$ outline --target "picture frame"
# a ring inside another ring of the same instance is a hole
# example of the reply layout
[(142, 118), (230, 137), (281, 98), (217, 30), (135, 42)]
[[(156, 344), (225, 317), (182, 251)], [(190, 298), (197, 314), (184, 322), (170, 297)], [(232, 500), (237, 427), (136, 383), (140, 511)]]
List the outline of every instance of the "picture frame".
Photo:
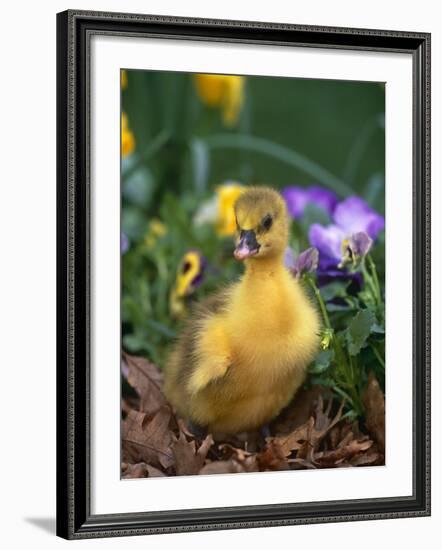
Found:
[[(426, 516), (430, 514), (430, 35), (425, 33), (202, 19), (68, 10), (57, 15), (57, 535), (69, 539), (121, 536), (205, 530), (242, 528)], [(413, 228), (413, 294), (410, 298), (413, 312), (412, 494), (407, 496), (393, 495), (387, 497), (204, 508), (130, 512), (123, 510), (110, 514), (93, 514), (91, 507), (91, 417), (93, 395), (91, 389), (91, 347), (93, 336), (91, 332), (91, 225), (94, 214), (91, 204), (92, 181), (90, 163), (91, 132), (90, 121), (92, 105), (90, 97), (91, 37), (100, 35), (137, 38), (151, 37), (186, 41), (266, 45), (283, 48), (303, 47), (317, 49), (362, 52), (383, 52), (393, 55), (412, 55), (413, 185), (413, 210), (411, 223)]]

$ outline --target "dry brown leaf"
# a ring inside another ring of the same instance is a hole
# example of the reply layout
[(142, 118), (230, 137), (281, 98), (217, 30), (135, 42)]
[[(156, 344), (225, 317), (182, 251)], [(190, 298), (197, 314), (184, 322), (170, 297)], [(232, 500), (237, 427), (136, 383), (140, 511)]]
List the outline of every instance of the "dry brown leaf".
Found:
[(288, 459), (288, 463), (291, 465), (291, 469), (318, 469), (316, 468), (318, 467), (308, 460), (307, 460), (300, 458), (297, 458), (293, 459)]
[[(312, 390), (302, 390), (270, 427), (272, 436), (267, 438), (263, 449), (260, 431), (218, 437), (215, 445), (211, 435), (202, 440), (188, 430), (183, 420), (175, 416), (162, 393), (162, 374), (157, 367), (144, 359), (123, 354), (125, 376), (139, 397), (126, 396), (122, 403), (122, 409), (126, 417), (122, 424), (123, 444), (123, 460), (121, 474), (123, 479), (154, 477), (169, 475), (200, 475), (296, 469), (376, 465), (384, 463), (383, 446), (374, 443), (360, 429), (358, 422), (351, 423), (342, 419), (343, 402), (336, 414), (328, 391), (317, 387)], [(363, 397), (367, 412), (367, 426), (374, 440), (384, 442), (383, 422), (384, 406), (383, 395), (375, 379), (371, 376)], [(328, 399), (324, 405), (324, 394)]]
[(173, 437), (171, 448), (173, 453), (175, 465), (176, 475), (189, 475), (198, 474), (204, 464), (208, 452), (213, 443), (213, 439), (210, 434), (204, 439), (198, 449), (197, 448), (195, 440), (188, 441), (184, 433), (181, 429), (178, 438)]
[(164, 477), (166, 474), (160, 470), (144, 462), (134, 464), (126, 463), (122, 463), (121, 467), (122, 477), (124, 479), (140, 478), (153, 477)]
[(170, 419), (170, 413), (169, 409), (161, 408), (152, 419), (142, 412), (130, 411), (126, 419), (123, 423), (123, 454), (127, 462), (133, 462), (135, 463), (143, 461), (154, 466), (159, 466), (166, 469), (171, 466), (174, 462), (173, 454), (170, 448), (171, 440), (171, 433), (168, 427)]
[(122, 463), (121, 467), (122, 477), (123, 479), (136, 478), (143, 478), (147, 476), (146, 464), (143, 462), (135, 464)]
[(270, 470), (275, 471), (289, 470), (289, 464), (286, 457), (291, 453), (275, 438), (269, 438), (265, 447), (257, 456), (257, 461), (260, 471), (266, 471)]
[(243, 473), (247, 471), (243, 465), (232, 459), (229, 460), (224, 460), (211, 462), (202, 467), (202, 469), (198, 472), (200, 476), (201, 475), (217, 474), (236, 473)]
[(147, 477), (165, 477), (166, 475), (164, 472), (153, 466), (149, 464), (146, 464)]
[(323, 467), (331, 467), (339, 465), (345, 461), (349, 460), (357, 454), (368, 449), (373, 445), (373, 440), (368, 440), (360, 441), (353, 440), (346, 445), (343, 445), (332, 451), (320, 452), (315, 454), (314, 459), (315, 464), (321, 465)]
[(133, 356), (123, 353), (123, 362), (126, 367), (128, 383), (136, 390), (140, 398), (139, 410), (149, 415), (156, 413), (162, 407), (169, 406), (162, 391), (163, 381), (163, 374), (156, 366), (142, 357)]
[(384, 464), (384, 458), (382, 454), (375, 448), (370, 448), (368, 452), (363, 453), (359, 453), (350, 460), (350, 464), (353, 466), (358, 466), (379, 465)]
[(368, 379), (367, 385), (363, 393), (363, 402), (365, 407), (366, 417), (366, 426), (374, 440), (378, 443), (380, 449), (383, 453), (385, 449), (385, 402), (384, 395), (373, 372), (370, 372)]
[(287, 435), (300, 426), (306, 423), (313, 414), (315, 409), (315, 404), (320, 395), (326, 391), (322, 386), (316, 385), (306, 389), (302, 388), (297, 393), (290, 403), (271, 424), (271, 428), (273, 433), (278, 436)]
[(337, 449), (344, 447), (346, 447), (348, 445), (355, 439), (354, 435), (352, 431), (350, 431), (346, 433), (339, 443), (332, 448)]
[(220, 450), (224, 459), (234, 458), (238, 462), (243, 462), (249, 457), (253, 455), (253, 453), (249, 452), (244, 449), (236, 447), (229, 443), (224, 443), (219, 445)]
[(322, 395), (319, 395), (314, 415), (307, 420), (304, 424), (298, 427), (291, 433), (287, 435), (273, 438), (279, 445), (282, 451), (287, 458), (293, 451), (298, 451), (297, 458), (306, 458), (310, 455), (312, 450), (316, 450), (321, 442), (327, 434), (341, 419), (344, 403), (342, 402), (338, 411), (333, 419), (330, 418), (332, 403), (331, 398), (325, 410)]

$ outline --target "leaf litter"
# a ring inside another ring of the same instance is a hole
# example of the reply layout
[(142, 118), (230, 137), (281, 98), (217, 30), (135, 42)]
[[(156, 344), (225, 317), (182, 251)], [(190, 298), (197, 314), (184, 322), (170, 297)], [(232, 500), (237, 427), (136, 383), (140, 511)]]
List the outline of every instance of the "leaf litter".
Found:
[(270, 425), (270, 436), (265, 438), (257, 431), (227, 436), (209, 434), (204, 437), (195, 436), (187, 427), (183, 419), (179, 418), (162, 393), (163, 375), (155, 365), (144, 358), (123, 353), (122, 374), (124, 379), (133, 390), (133, 395), (122, 398), (122, 421), (121, 478), (127, 479), (185, 475), (206, 475), (213, 474), (368, 466), (384, 465), (385, 439), (385, 402), (384, 395), (374, 375), (370, 374), (362, 396), (365, 409), (364, 420), (351, 422), (344, 414), (344, 402), (336, 403), (327, 387), (317, 386), (300, 390), (293, 400)]

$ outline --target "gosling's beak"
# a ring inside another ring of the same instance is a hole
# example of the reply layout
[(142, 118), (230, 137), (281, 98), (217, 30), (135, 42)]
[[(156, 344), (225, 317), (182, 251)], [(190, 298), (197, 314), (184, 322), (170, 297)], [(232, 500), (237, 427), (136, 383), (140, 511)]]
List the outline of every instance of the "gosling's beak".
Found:
[(242, 230), (240, 234), (240, 239), (234, 251), (234, 258), (241, 261), (258, 253), (260, 246), (257, 241), (255, 232), (252, 230)]

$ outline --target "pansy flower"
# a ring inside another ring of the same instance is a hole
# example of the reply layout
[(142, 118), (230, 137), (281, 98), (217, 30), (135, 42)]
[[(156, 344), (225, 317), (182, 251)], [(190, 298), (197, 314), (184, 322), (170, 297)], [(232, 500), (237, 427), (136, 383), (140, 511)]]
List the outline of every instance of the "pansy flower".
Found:
[(354, 196), (346, 199), (336, 206), (332, 218), (334, 223), (327, 226), (323, 226), (319, 224), (312, 224), (309, 230), (309, 238), (310, 244), (318, 249), (320, 254), (319, 265), (321, 269), (326, 271), (337, 267), (341, 262), (347, 251), (347, 244), (351, 238), (355, 248), (359, 247), (359, 253), (363, 245), (367, 252), (371, 244), (366, 238), (356, 234), (365, 233), (370, 240), (374, 241), (380, 232), (384, 229), (385, 223), (384, 217), (369, 207), (367, 203), (359, 197)]
[(302, 252), (295, 258), (291, 248), (287, 247), (284, 258), (284, 264), (293, 274), (297, 279), (301, 278), (304, 274), (316, 271), (318, 264), (319, 254), (317, 249), (313, 247), (308, 248)]
[(222, 237), (235, 235), (236, 225), (234, 210), (234, 205), (239, 196), (245, 191), (245, 186), (235, 182), (229, 182), (222, 185), (217, 186), (215, 192), (215, 196), (201, 205), (195, 216), (194, 222), (197, 226), (206, 223), (214, 223), (217, 234)]
[(223, 121), (225, 125), (231, 127), (236, 124), (243, 104), (245, 78), (241, 76), (226, 75), (218, 74), (197, 74), (194, 76), (195, 86), (199, 97), (204, 104), (211, 108), (218, 108), (222, 110)]
[(130, 130), (128, 120), (126, 113), (122, 112), (121, 121), (121, 152), (123, 158), (129, 155), (134, 151), (135, 147), (135, 139), (132, 131)]
[(121, 234), (121, 238), (120, 245), (121, 253), (124, 254), (129, 250), (129, 246), (130, 246), (129, 240), (127, 236), (123, 231)]
[(372, 247), (373, 241), (369, 235), (365, 231), (354, 233), (347, 239), (344, 239), (342, 246), (342, 258), (339, 267), (344, 267), (347, 263), (356, 266), (360, 259), (364, 258), (368, 253)]
[(311, 204), (324, 210), (331, 217), (338, 202), (338, 197), (334, 192), (317, 185), (306, 188), (295, 186), (289, 186), (284, 188), (281, 193), (287, 205), (288, 212), (293, 218), (297, 219), (301, 218), (307, 205)]
[(293, 272), (296, 278), (300, 278), (303, 274), (314, 272), (318, 267), (319, 253), (317, 249), (312, 246), (299, 254), (295, 261), (294, 265)]
[(196, 250), (189, 250), (182, 258), (178, 268), (175, 283), (171, 291), (169, 303), (171, 312), (174, 317), (180, 317), (184, 314), (186, 309), (185, 304), (185, 298), (191, 295), (199, 285), (203, 282), (205, 270), (207, 265), (206, 259)]
[(121, 69), (121, 86), (122, 90), (123, 90), (127, 89), (128, 83), (127, 71), (123, 69), (122, 71)]

